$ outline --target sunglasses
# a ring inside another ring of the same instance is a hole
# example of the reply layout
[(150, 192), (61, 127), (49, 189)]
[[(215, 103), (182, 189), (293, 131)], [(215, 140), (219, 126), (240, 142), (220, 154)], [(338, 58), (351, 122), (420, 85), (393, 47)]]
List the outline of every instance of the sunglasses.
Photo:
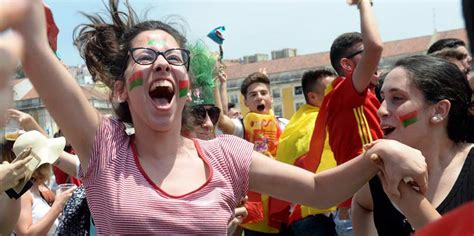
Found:
[(364, 51), (365, 50), (362, 49), (358, 50), (354, 52), (353, 52), (347, 56), (346, 57), (346, 58), (351, 59)]
[(198, 106), (200, 105), (192, 107), (192, 113), (195, 119), (195, 123), (196, 125), (200, 125), (204, 122), (206, 118), (206, 114), (208, 115), (210, 119), (214, 126), (217, 123), (220, 115), (220, 110), (217, 106), (212, 106), (207, 108), (204, 106)]

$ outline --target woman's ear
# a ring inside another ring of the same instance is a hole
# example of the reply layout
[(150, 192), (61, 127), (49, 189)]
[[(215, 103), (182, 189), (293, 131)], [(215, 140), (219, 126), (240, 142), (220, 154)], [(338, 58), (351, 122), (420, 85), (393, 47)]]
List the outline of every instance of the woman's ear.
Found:
[(438, 123), (448, 118), (449, 113), (451, 105), (449, 101), (450, 100), (444, 99), (435, 104), (434, 111), (434, 113), (431, 120), (435, 123)]
[(113, 99), (115, 101), (119, 103), (125, 102), (128, 98), (128, 94), (124, 80), (118, 80), (114, 82)]

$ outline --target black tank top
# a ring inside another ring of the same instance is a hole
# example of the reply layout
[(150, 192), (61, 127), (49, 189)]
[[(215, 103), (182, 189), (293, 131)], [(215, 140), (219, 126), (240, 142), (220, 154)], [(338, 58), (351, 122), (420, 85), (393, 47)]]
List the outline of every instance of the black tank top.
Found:
[[(369, 181), (371, 194), (373, 201), (373, 215), (374, 221), (378, 234), (384, 236), (398, 236), (409, 235), (414, 231), (405, 217), (394, 207), (384, 191), (380, 180), (377, 176)], [(474, 148), (471, 149), (464, 163), (461, 171), (453, 187), (447, 196), (443, 201), (436, 209), (442, 215), (459, 206), (469, 201), (474, 199)]]

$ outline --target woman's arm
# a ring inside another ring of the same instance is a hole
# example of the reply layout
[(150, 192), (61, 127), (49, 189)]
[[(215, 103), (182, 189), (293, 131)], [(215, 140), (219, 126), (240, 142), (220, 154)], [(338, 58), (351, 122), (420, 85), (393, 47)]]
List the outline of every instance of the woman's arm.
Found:
[(20, 212), (21, 207), (20, 200), (16, 199), (11, 199), (11, 198), (7, 196), (7, 194), (2, 191), (0, 193), (0, 210), (1, 208), (0, 217), (0, 235), (10, 235), (13, 231), (17, 222)]
[(48, 211), (39, 221), (34, 224), (32, 222), (32, 208), (33, 198), (31, 192), (28, 191), (28, 194), (24, 194), (21, 198), (21, 210), (19, 219), (16, 227), (16, 231), (17, 235), (46, 235), (51, 228), (57, 218), (62, 211), (67, 201), (72, 195), (72, 193), (76, 188), (72, 188), (56, 196), (54, 203)]
[(396, 189), (401, 180), (405, 177), (412, 177), (421, 186), (426, 186), (427, 173), (426, 170), (426, 164), (420, 151), (412, 148), (393, 140), (380, 140), (375, 143), (371, 149), (347, 162), (335, 168), (316, 174), (310, 172), (303, 169), (275, 161), (257, 152), (253, 152), (252, 160), (250, 168), (250, 190), (266, 194), (292, 202), (310, 206), (316, 208), (324, 209), (333, 206), (350, 197), (373, 177), (380, 170), (370, 157), (374, 154), (379, 155), (383, 162), (383, 170), (390, 179), (389, 184), (396, 183), (396, 187), (389, 186), (395, 195), (400, 193), (392, 189)]
[(78, 167), (80, 164), (79, 157), (76, 155), (68, 153), (64, 151), (63, 151), (56, 162), (53, 164), (67, 174), (69, 175), (77, 178), (78, 174)]
[[(400, 181), (399, 189), (400, 191), (400, 196), (395, 196), (386, 192), (391, 201), (404, 215), (410, 223), (415, 230), (419, 229), (428, 224), (435, 221), (442, 217), (437, 211), (425, 197), (420, 193), (412, 187), (407, 184), (403, 181)], [(382, 174), (378, 177), (380, 177), (384, 190), (384, 192), (387, 187), (387, 183), (384, 174)]]
[(317, 174), (312, 173), (303, 169), (279, 162), (271, 159), (257, 152), (254, 152), (250, 169), (250, 190), (273, 196), (288, 201), (321, 209), (325, 209), (335, 205), (350, 197), (373, 176), (378, 172), (378, 168), (369, 158), (357, 157), (350, 161), (342, 165)]
[(81, 163), (86, 170), (87, 168), (94, 138), (100, 122), (100, 115), (89, 103), (78, 84), (61, 63), (50, 48), (47, 37), (43, 4), (41, 0), (17, 0), (20, 1), (27, 1), (27, 13), (21, 22), (14, 27), (23, 37), (25, 42), (25, 57), (22, 61), (25, 71), (40, 95), (48, 110), (73, 146), (81, 158)]
[[(220, 101), (218, 102), (221, 102), (222, 106), (223, 113), (226, 115), (228, 115), (228, 104), (227, 85), (227, 76), (225, 72), (225, 67), (222, 63), (219, 67), (218, 76), (218, 78), (220, 82), (220, 87), (219, 85), (220, 91)], [(216, 102), (217, 104), (217, 99)]]
[(352, 200), (352, 222), (354, 235), (367, 236), (374, 235), (378, 235), (374, 224), (373, 217), (373, 207), (372, 196), (371, 196), (369, 184), (366, 184), (355, 194)]

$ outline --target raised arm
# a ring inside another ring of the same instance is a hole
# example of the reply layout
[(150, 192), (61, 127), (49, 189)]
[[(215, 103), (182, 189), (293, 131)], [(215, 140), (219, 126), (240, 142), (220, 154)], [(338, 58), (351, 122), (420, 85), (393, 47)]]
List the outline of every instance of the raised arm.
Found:
[(360, 12), (361, 32), (363, 40), (364, 48), (360, 62), (357, 65), (352, 77), (354, 87), (359, 93), (363, 93), (369, 85), (373, 77), (377, 70), (379, 62), (381, 58), (383, 49), (383, 44), (376, 22), (374, 13), (371, 4), (371, 0), (359, 0), (358, 6)]
[[(232, 120), (229, 116), (227, 116), (227, 92), (226, 81), (227, 77), (224, 71), (219, 68), (218, 79), (220, 82), (220, 92), (216, 85), (214, 89), (214, 93), (216, 101), (216, 106), (220, 108), (221, 111), (220, 116), (218, 123), (218, 127), (223, 133), (228, 134), (234, 134), (235, 126)], [(222, 97), (226, 97), (225, 99)], [(224, 80), (224, 85), (223, 83)]]
[[(219, 67), (219, 71), (218, 78), (220, 82), (219, 90), (220, 94), (220, 101), (222, 105), (223, 114), (228, 115), (228, 103), (227, 84), (227, 76), (225, 72), (225, 67), (222, 63)], [(216, 102), (217, 104), (217, 99)]]
[(65, 135), (75, 148), (78, 153), (84, 168), (87, 169), (91, 150), (95, 134), (100, 122), (100, 115), (89, 103), (78, 84), (67, 70), (61, 63), (50, 48), (48, 43), (45, 22), (46, 22), (44, 12), (43, 5), (41, 0), (28, 0), (27, 13), (22, 22), (13, 28), (21, 33), (25, 41), (25, 48), (27, 52), (22, 63), (26, 72), (47, 108), (63, 131)]
[[(38, 131), (44, 135), (48, 136), (44, 130), (30, 114), (17, 110), (13, 109), (9, 109), (8, 114), (9, 118), (17, 120), (21, 127), (22, 128), (27, 131), (34, 130)], [(63, 151), (56, 162), (53, 164), (69, 175), (74, 176), (78, 175), (77, 171), (79, 164), (79, 160), (77, 155), (73, 155)]]
[(390, 186), (391, 191), (397, 188), (400, 181), (405, 177), (410, 176), (421, 186), (426, 186), (422, 189), (426, 191), (427, 174), (425, 161), (420, 151), (417, 150), (392, 140), (378, 140), (376, 144), (369, 150), (365, 153), (335, 168), (316, 174), (310, 172), (303, 169), (272, 160), (264, 155), (254, 152), (250, 170), (250, 189), (253, 191), (264, 193), (275, 197), (297, 203), (323, 209), (333, 206), (350, 197), (374, 176), (380, 170), (377, 166), (371, 159), (372, 154), (378, 154), (382, 159), (384, 164), (383, 169), (387, 176), (390, 176), (389, 184), (397, 183), (395, 187)]

